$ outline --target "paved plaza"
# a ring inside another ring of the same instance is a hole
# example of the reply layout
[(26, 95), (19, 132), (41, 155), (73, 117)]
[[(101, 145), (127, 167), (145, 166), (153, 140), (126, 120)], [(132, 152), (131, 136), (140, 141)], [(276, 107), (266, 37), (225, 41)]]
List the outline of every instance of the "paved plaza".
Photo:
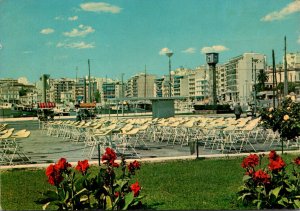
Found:
[[(62, 157), (66, 158), (69, 162), (76, 162), (79, 160), (87, 159), (87, 149), (83, 141), (75, 142), (69, 139), (65, 139), (61, 137), (50, 136), (46, 134), (47, 131), (41, 129), (39, 123), (36, 119), (32, 118), (31, 119), (9, 120), (1, 121), (7, 123), (9, 128), (15, 128), (16, 131), (23, 129), (31, 131), (30, 135), (28, 138), (17, 140), (18, 145), (20, 146), (20, 150), (30, 159), (30, 162), (22, 163), (16, 163), (12, 166), (0, 166), (0, 169), (6, 168), (17, 167), (21, 164), (28, 164), (38, 166), (45, 166), (56, 161)], [(195, 146), (183, 145), (184, 146), (178, 145), (168, 144), (164, 142), (147, 142), (146, 147), (140, 148), (136, 147), (136, 151), (139, 157), (131, 156), (126, 157), (129, 159), (138, 159), (142, 161), (161, 161), (173, 159), (195, 159), (197, 155)], [(222, 153), (218, 150), (204, 149), (203, 145), (198, 145), (198, 153), (199, 157), (210, 157), (233, 156), (243, 156), (251, 151), (245, 153)], [(256, 152), (262, 152), (270, 150), (269, 145), (258, 143), (255, 146)], [(98, 163), (98, 150), (96, 147), (90, 162), (94, 163)], [(272, 149), (280, 150), (280, 147), (274, 145)], [(299, 147), (291, 150), (295, 152), (299, 151)], [(73, 117), (68, 117), (69, 119), (73, 119)], [(101, 153), (104, 149), (100, 149)]]

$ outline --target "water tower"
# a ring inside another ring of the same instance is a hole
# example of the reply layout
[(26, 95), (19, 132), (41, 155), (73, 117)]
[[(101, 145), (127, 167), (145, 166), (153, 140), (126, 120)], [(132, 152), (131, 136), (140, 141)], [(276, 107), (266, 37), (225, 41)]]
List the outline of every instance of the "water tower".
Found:
[(216, 109), (217, 101), (216, 84), (216, 65), (218, 62), (218, 53), (206, 53), (206, 61), (209, 66), (210, 71), (212, 71), (213, 85), (212, 90), (213, 88), (213, 94), (212, 92), (213, 99), (213, 103), (215, 111)]

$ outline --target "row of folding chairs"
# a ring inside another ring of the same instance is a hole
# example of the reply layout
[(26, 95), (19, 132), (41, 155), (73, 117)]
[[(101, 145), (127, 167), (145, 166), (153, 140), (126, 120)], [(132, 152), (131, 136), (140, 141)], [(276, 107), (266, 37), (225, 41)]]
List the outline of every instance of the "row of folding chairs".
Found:
[[(258, 125), (259, 119), (243, 118), (237, 121), (232, 118), (222, 118), (176, 118), (158, 121), (157, 125), (153, 125), (152, 129), (153, 141), (158, 141), (165, 142), (168, 144), (173, 144), (187, 145), (191, 142), (197, 141), (204, 145), (204, 149), (210, 148), (212, 150), (216, 149), (224, 152), (225, 148), (228, 148), (230, 152), (232, 149), (240, 153), (246, 145), (250, 146), (251, 150), (256, 151), (251, 141), (252, 138), (255, 142), (259, 137), (259, 130)], [(237, 145), (239, 145), (237, 150)]]
[(203, 117), (199, 117), (188, 117), (152, 118), (106, 119), (94, 120), (77, 122), (73, 121), (61, 121), (49, 122), (45, 129), (46, 134), (63, 138), (63, 140), (71, 140), (75, 142), (84, 142), (84, 152), (89, 158), (93, 156), (95, 152), (95, 147), (100, 146), (102, 150), (107, 146), (114, 148), (121, 153), (126, 153), (130, 149), (132, 154), (138, 156), (136, 149), (138, 147), (147, 147), (147, 143), (154, 142), (162, 142), (168, 145), (179, 145), (183, 146), (196, 141), (202, 145), (205, 150), (218, 150), (224, 153), (225, 151), (229, 152), (240, 153), (244, 151), (256, 151), (255, 144), (262, 143), (270, 147), (279, 142), (280, 137), (278, 133), (271, 130), (265, 130), (259, 126), (260, 119), (251, 119), (251, 117), (237, 119), (220, 117), (216, 118)]
[(51, 136), (62, 137), (63, 140), (71, 140), (75, 142), (84, 142), (85, 146), (84, 149), (84, 153), (87, 154), (87, 157), (91, 158), (95, 150), (94, 150), (97, 145), (101, 145), (103, 150), (105, 146), (109, 146), (115, 148), (119, 152), (123, 154), (131, 148), (131, 153), (138, 157), (138, 154), (135, 149), (141, 140), (145, 146), (145, 141), (142, 141), (146, 135), (147, 123), (152, 120), (149, 118), (144, 118), (142, 119), (111, 119), (113, 120), (106, 119), (87, 121), (88, 122), (83, 121), (79, 122), (71, 121), (59, 121), (49, 122), (45, 129), (45, 133)]
[(14, 131), (14, 128), (10, 128), (0, 131), (0, 161), (1, 166), (2, 165), (12, 165), (22, 163), (31, 163), (30, 159), (24, 152), (20, 146), (18, 142), (19, 140), (27, 138), (30, 136), (31, 132), (25, 129), (17, 131)]

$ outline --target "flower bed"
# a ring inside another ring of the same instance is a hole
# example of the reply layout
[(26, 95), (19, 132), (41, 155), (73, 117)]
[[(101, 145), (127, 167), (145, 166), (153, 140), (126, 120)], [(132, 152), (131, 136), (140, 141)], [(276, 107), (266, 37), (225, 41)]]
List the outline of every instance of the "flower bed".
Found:
[[(243, 186), (241, 186), (238, 193), (239, 197), (238, 200), (242, 201), (246, 205), (255, 205), (258, 209), (295, 208), (300, 208), (300, 157), (295, 158), (291, 163), (287, 164), (275, 151), (270, 151), (268, 158), (269, 162), (266, 167), (262, 167), (263, 157), (265, 156), (259, 156), (255, 154), (251, 154), (243, 160), (241, 166), (246, 170), (243, 180)], [(287, 169), (288, 165), (290, 165), (291, 169)]]
[[(43, 193), (43, 197), (36, 202), (43, 205), (43, 209), (45, 209), (51, 204), (57, 207), (58, 210), (72, 210), (95, 209), (106, 209), (110, 210), (131, 209), (141, 208), (141, 200), (144, 196), (140, 196), (141, 187), (137, 181), (130, 185), (129, 182), (131, 178), (140, 168), (140, 162), (135, 161), (127, 165), (125, 160), (123, 157), (120, 165), (115, 162), (117, 158), (116, 154), (111, 148), (106, 148), (106, 152), (102, 156), (102, 161), (104, 162), (105, 168), (100, 168), (99, 172), (94, 178), (89, 172), (89, 164), (87, 160), (79, 161), (76, 167), (72, 168), (71, 164), (67, 162), (66, 158), (61, 158), (56, 164), (50, 164), (46, 170), (46, 175), (50, 184), (56, 187), (55, 191), (50, 190)], [(114, 169), (120, 166), (122, 169), (122, 174), (118, 178)]]

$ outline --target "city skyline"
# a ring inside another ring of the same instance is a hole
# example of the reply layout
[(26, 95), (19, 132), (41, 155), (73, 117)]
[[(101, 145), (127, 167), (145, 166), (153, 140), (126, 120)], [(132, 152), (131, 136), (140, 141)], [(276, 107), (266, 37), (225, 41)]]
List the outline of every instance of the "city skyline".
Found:
[(121, 73), (125, 73), (125, 79), (145, 70), (145, 64), (149, 73), (159, 75), (168, 74), (168, 58), (164, 54), (169, 50), (173, 52), (172, 61), (172, 69), (180, 67), (192, 68), (205, 64), (205, 52), (220, 52), (220, 64), (231, 58), (247, 52), (264, 53), (267, 57), (269, 66), (271, 62), (271, 53), (274, 48), (276, 55), (276, 63), (282, 62), (284, 43), (284, 36), (287, 36), (287, 52), (297, 52), (300, 48), (300, 1), (283, 0), (274, 2), (273, 0), (235, 1), (202, 1), (192, 0), (140, 1), (136, 0), (126, 1), (88, 1), (68, 0), (62, 1), (54, 0), (50, 2), (34, 0), (21, 1), (15, 0), (0, 0), (0, 28), (2, 36), (0, 38), (0, 78), (10, 78), (27, 77), (30, 82), (37, 81), (43, 73), (50, 74), (52, 78), (68, 77), (72, 78), (84, 76), (88, 74), (88, 58), (91, 62), (91, 76), (116, 79), (121, 79)]

